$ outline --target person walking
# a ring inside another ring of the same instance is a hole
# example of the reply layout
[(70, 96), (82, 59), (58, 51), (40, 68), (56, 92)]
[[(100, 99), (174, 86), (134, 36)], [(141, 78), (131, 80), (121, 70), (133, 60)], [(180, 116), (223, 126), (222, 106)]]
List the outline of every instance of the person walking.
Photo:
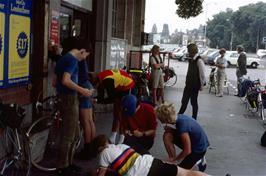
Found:
[(134, 149), (136, 151), (141, 154), (149, 153), (149, 151), (153, 145), (154, 143), (155, 134), (157, 125), (156, 117), (154, 109), (151, 105), (144, 103), (142, 103), (138, 101), (136, 96), (132, 95), (127, 95), (122, 98), (122, 107), (123, 117), (122, 121), (124, 126), (125, 136), (124, 144), (128, 145)]
[(112, 132), (110, 138), (109, 138), (112, 143), (116, 143), (116, 138), (119, 132), (120, 134), (118, 138), (118, 143), (122, 143), (124, 140), (124, 136), (123, 132), (122, 125), (120, 124), (122, 116), (121, 102), (121, 98), (131, 92), (134, 93), (133, 89), (135, 85), (135, 83), (133, 79), (126, 71), (122, 70), (118, 70), (112, 69), (114, 70), (106, 70), (99, 73), (98, 76), (96, 83), (97, 91), (98, 94), (96, 98), (98, 104), (108, 104), (113, 103), (114, 107), (113, 113), (113, 117)]
[(244, 51), (244, 47), (242, 45), (238, 45), (236, 49), (237, 53), (238, 51), (239, 56), (237, 62), (236, 74), (237, 78), (237, 85), (238, 93), (234, 96), (241, 96), (239, 95), (240, 91), (240, 86), (241, 80), (243, 77), (243, 76), (247, 74), (246, 64), (247, 60), (246, 53)]
[(218, 90), (216, 96), (219, 97), (223, 97), (223, 88), (226, 75), (225, 69), (227, 65), (227, 62), (224, 56), (226, 52), (226, 51), (223, 47), (221, 50), (220, 48), (219, 54), (220, 52), (220, 57), (218, 57), (218, 58), (215, 65), (217, 68), (217, 84)]
[(202, 59), (198, 53), (198, 49), (196, 44), (192, 43), (187, 46), (189, 56), (188, 60), (189, 64), (188, 65), (188, 69), (186, 77), (186, 84), (183, 92), (183, 96), (181, 102), (182, 104), (178, 113), (179, 114), (183, 114), (186, 110), (189, 100), (190, 100), (192, 107), (192, 117), (197, 120), (198, 108), (198, 94), (200, 89), (201, 91), (206, 84), (205, 72), (204, 63)]
[[(162, 104), (164, 101), (164, 85), (163, 70), (164, 64), (162, 59), (160, 55), (160, 48), (158, 45), (154, 45), (151, 50), (152, 55), (150, 56), (149, 61), (151, 69), (152, 90), (153, 100), (153, 102), (155, 105), (159, 104), (158, 99), (160, 96)], [(158, 92), (159, 94), (159, 95), (157, 94)], [(158, 90), (160, 91), (157, 91)]]
[[(170, 162), (180, 161), (179, 166), (186, 169), (190, 169), (199, 161), (200, 161), (198, 166), (200, 171), (204, 171), (206, 168), (206, 163), (205, 156), (207, 149), (209, 145), (208, 137), (203, 129), (196, 120), (191, 117), (181, 114), (176, 115), (176, 110), (173, 104), (163, 104), (159, 106), (155, 109), (157, 117), (161, 122), (166, 124), (164, 128), (165, 130), (163, 137), (164, 144), (169, 157)], [(179, 147), (182, 151), (177, 155), (176, 154), (175, 145)], [(175, 128), (166, 125), (169, 124), (173, 124), (177, 127)]]
[(63, 42), (63, 47), (66, 54), (61, 58), (57, 62), (55, 70), (56, 78), (56, 89), (60, 100), (58, 104), (59, 104), (59, 109), (63, 120), (60, 133), (60, 141), (58, 158), (57, 175), (68, 175), (71, 173), (78, 172), (79, 168), (73, 164), (73, 159), (75, 143), (77, 137), (79, 129), (78, 122), (79, 115), (78, 110), (78, 100), (77, 93), (85, 97), (90, 97), (92, 94), (92, 90), (89, 90), (78, 85), (78, 62), (84, 60), (89, 55), (86, 51), (86, 47), (81, 45), (86, 42), (83, 42), (81, 38), (74, 37), (70, 37)]

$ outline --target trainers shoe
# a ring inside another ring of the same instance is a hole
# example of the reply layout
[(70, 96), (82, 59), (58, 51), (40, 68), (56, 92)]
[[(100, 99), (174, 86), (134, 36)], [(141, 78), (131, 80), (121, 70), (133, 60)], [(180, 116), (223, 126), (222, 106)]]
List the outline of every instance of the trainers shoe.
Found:
[(198, 165), (198, 167), (199, 171), (204, 172), (205, 171), (207, 166), (206, 159), (204, 156), (201, 160), (201, 161)]

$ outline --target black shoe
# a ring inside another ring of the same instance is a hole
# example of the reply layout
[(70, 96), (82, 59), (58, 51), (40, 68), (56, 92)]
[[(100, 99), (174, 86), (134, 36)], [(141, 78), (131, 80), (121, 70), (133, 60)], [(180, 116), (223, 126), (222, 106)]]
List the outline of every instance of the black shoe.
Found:
[(78, 153), (77, 153), (75, 157), (80, 160), (85, 160), (83, 161), (88, 160), (89, 160), (93, 158), (92, 154), (87, 150), (85, 148), (83, 149)]
[(81, 172), (82, 170), (82, 168), (74, 164), (73, 164), (69, 166), (69, 169), (73, 172)]
[(71, 172), (69, 167), (64, 167), (66, 168), (57, 168), (56, 171), (56, 175), (59, 176), (70, 176), (70, 172)]
[(234, 96), (240, 97), (240, 95), (238, 94), (234, 94)]

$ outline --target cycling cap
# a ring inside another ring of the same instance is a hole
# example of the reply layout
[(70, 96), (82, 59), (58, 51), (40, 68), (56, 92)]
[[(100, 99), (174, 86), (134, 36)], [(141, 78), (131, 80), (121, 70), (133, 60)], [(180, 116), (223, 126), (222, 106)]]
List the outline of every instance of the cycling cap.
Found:
[(137, 100), (136, 96), (132, 95), (127, 95), (123, 97), (122, 100), (122, 107), (123, 115), (127, 117), (133, 116), (136, 110), (137, 104)]

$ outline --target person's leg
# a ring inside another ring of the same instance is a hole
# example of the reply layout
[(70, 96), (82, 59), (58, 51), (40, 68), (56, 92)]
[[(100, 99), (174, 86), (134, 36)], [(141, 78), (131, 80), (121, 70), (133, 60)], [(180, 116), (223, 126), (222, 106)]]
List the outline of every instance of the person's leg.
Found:
[(115, 143), (116, 141), (116, 136), (119, 135), (119, 139), (118, 139), (119, 141), (117, 142), (122, 143), (124, 139), (124, 131), (122, 123), (121, 124), (122, 118), (122, 114), (121, 101), (121, 97), (123, 96), (120, 96), (116, 98), (114, 104), (114, 108), (113, 113), (114, 117), (113, 118), (112, 133), (109, 139), (112, 143)]
[(158, 96), (157, 91), (159, 84), (160, 79), (159, 75), (154, 73), (152, 76), (152, 88), (153, 102), (154, 104), (158, 104), (157, 97)]
[(221, 85), (220, 90), (220, 95), (223, 96), (223, 91), (225, 83), (225, 78), (226, 76), (224, 72), (222, 73), (221, 74), (220, 80), (221, 78), (220, 83), (220, 87)]
[(160, 77), (159, 86), (159, 88), (161, 100), (162, 103), (164, 103), (164, 79), (162, 74)]
[(217, 94), (215, 95), (219, 96), (221, 94), (222, 90), (223, 83), (221, 83), (221, 73), (219, 72), (217, 72)]
[(181, 167), (187, 169), (191, 169), (197, 162), (198, 161), (203, 158), (206, 152), (200, 153), (192, 153), (194, 152), (191, 153), (183, 159), (183, 161), (178, 165)]
[(167, 131), (166, 131), (163, 136), (163, 139), (165, 147), (169, 157), (169, 161), (175, 161), (176, 155), (176, 153), (174, 143), (174, 130), (172, 131), (173, 130), (169, 131), (171, 130)]
[(70, 163), (69, 161), (73, 159), (70, 158), (73, 143), (75, 140), (77, 121), (78, 123), (78, 106), (77, 99), (75, 96), (63, 95), (59, 95), (60, 101), (59, 108), (63, 119), (62, 123), (61, 132), (60, 130), (61, 139), (59, 147), (59, 149), (58, 168), (64, 168), (68, 167)]
[(80, 108), (80, 120), (82, 127), (84, 131), (84, 142), (86, 143), (90, 143), (95, 136), (96, 134), (95, 125), (93, 121), (92, 114), (92, 108)]
[(189, 101), (191, 91), (186, 87), (184, 88), (186, 89), (184, 89), (182, 98), (181, 102), (182, 104), (178, 113), (178, 114), (182, 114), (186, 111), (187, 105)]
[(192, 112), (192, 116), (195, 120), (197, 119), (198, 109), (198, 100), (197, 102), (199, 90), (196, 88), (192, 90), (191, 94), (191, 98)]
[(179, 167), (178, 168), (178, 172), (176, 176), (208, 176), (208, 174), (201, 172), (197, 171), (193, 171), (189, 170)]

